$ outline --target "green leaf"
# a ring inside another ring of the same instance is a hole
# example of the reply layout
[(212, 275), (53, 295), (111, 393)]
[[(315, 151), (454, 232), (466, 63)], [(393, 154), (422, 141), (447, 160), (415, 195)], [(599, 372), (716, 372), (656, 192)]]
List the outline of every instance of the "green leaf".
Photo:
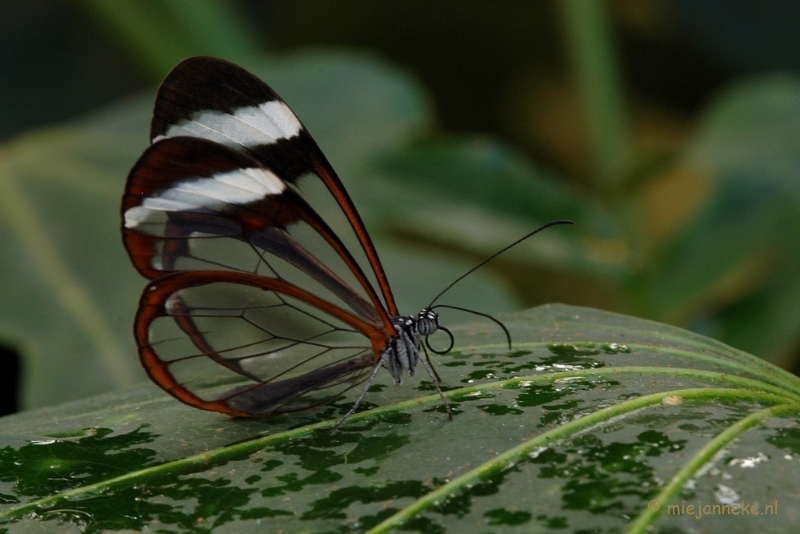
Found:
[(589, 252), (587, 243), (618, 238), (616, 224), (600, 206), (578, 196), (504, 144), (495, 140), (480, 138), (447, 138), (415, 143), (409, 147), (388, 152), (373, 163), (374, 173), (356, 176), (358, 189), (364, 198), (365, 216), (391, 231), (460, 249), (485, 257), (543, 224), (558, 219), (572, 219), (576, 227), (549, 230), (505, 253), (504, 258), (525, 262), (529, 268), (538, 265), (596, 273), (616, 272), (621, 259), (600, 259)]
[(128, 0), (80, 0), (79, 4), (93, 16), (94, 21), (116, 40), (127, 48), (129, 53), (145, 72), (155, 81), (163, 77), (173, 65), (182, 59), (195, 55), (211, 55), (225, 58), (236, 62), (254, 57), (258, 51), (254, 29), (235, 3), (224, 0), (200, 3), (189, 0), (157, 0), (146, 3)]
[(684, 165), (710, 176), (713, 181), (713, 193), (700, 213), (652, 265), (650, 276), (646, 278), (648, 310), (656, 316), (676, 318), (683, 316), (701, 323), (691, 313), (713, 306), (724, 311), (710, 323), (698, 326), (731, 344), (765, 357), (785, 353), (795, 347), (800, 330), (800, 290), (796, 282), (800, 261), (800, 242), (796, 237), (800, 231), (800, 104), (800, 79), (793, 77), (771, 77), (741, 83), (720, 95), (708, 111), (703, 123), (687, 150)]
[(147, 129), (144, 101), (139, 101), (85, 123), (40, 131), (19, 138), (6, 145), (0, 165), (0, 252), (4, 259), (0, 264), (3, 288), (0, 292), (0, 333), (23, 350), (23, 405), (30, 407), (57, 403), (135, 383), (143, 376), (132, 356), (129, 325), (141, 283), (131, 271), (119, 237), (119, 200), (126, 167), (147, 144), (141, 133)]
[[(331, 406), (293, 416), (253, 420), (234, 420), (182, 406), (152, 385), (0, 420), (0, 520), (10, 532), (51, 531), (158, 530), (164, 532), (252, 531), (383, 532), (396, 528), (412, 532), (543, 530), (613, 532), (754, 530), (767, 523), (769, 532), (793, 532), (790, 495), (800, 491), (797, 462), (800, 454), (800, 379), (721, 343), (676, 328), (586, 308), (549, 305), (504, 318), (515, 344), (507, 351), (502, 333), (489, 322), (454, 328), (458, 348), (435, 361), (456, 416), (450, 423), (428, 377), (409, 378), (403, 387), (394, 387), (385, 372), (367, 396), (365, 407), (335, 432), (315, 432), (345, 413), (357, 392)], [(725, 513), (722, 504), (747, 505), (748, 514)], [(709, 506), (701, 520), (685, 506)]]
[(618, 55), (615, 50), (612, 26), (605, 4), (596, 2), (582, 2), (578, 0), (562, 0), (558, 3), (564, 24), (564, 35), (572, 64), (572, 73), (575, 78), (583, 114), (585, 136), (588, 141), (596, 185), (608, 192), (618, 189), (622, 173), (633, 152), (632, 142), (633, 136), (625, 104), (622, 78)]

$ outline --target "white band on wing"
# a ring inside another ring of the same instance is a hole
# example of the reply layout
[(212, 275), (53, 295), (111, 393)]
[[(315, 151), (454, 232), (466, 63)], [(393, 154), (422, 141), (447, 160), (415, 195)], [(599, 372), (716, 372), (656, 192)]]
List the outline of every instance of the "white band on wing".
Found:
[(192, 119), (172, 125), (164, 135), (157, 136), (152, 142), (165, 138), (180, 136), (200, 137), (229, 146), (240, 145), (248, 147), (275, 143), (282, 139), (287, 139), (297, 136), (303, 128), (301, 123), (285, 103), (277, 99), (260, 105), (240, 108), (232, 114), (214, 111), (206, 111), (195, 114)]
[(272, 172), (262, 168), (244, 168), (213, 175), (209, 177), (184, 180), (176, 183), (170, 188), (159, 192), (157, 196), (145, 198), (139, 206), (132, 207), (125, 212), (125, 227), (133, 228), (146, 221), (153, 212), (164, 211), (198, 211), (206, 209), (218, 209), (227, 204), (244, 205), (263, 199), (268, 196), (281, 194), (286, 188), (286, 184)]

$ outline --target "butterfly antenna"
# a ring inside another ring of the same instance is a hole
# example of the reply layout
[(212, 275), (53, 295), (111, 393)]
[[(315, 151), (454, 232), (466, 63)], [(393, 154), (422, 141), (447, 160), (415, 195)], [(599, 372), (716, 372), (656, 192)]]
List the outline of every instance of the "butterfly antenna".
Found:
[[(433, 299), (428, 307), (429, 310), (439, 298), (456, 284), (473, 272), (499, 255), (539, 232), (549, 227), (556, 225), (570, 225), (575, 224), (570, 220), (556, 220), (543, 225), (491, 255), (470, 269), (452, 282)], [(472, 310), (464, 310), (468, 311)]]
[[(434, 308), (438, 308), (442, 307), (461, 311), (484, 317), (496, 323), (504, 332), (506, 336), (509, 350), (512, 350), (511, 338), (510, 333), (507, 328), (502, 322), (488, 314), (465, 308), (449, 305), (442, 304), (434, 306)], [(451, 349), (453, 345), (453, 336), (448, 330), (447, 332), (450, 336), (451, 341), (450, 348), (444, 352), (438, 352), (434, 350), (429, 346), (428, 347), (430, 350), (438, 354), (443, 354)], [(438, 329), (442, 330), (444, 329), (441, 325)], [(427, 344), (427, 337), (426, 342)]]

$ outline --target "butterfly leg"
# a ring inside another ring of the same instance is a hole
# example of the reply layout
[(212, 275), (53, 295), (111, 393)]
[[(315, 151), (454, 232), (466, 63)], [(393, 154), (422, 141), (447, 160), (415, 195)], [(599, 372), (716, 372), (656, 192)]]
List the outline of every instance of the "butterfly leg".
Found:
[[(390, 371), (395, 370), (396, 383), (401, 383), (402, 369), (408, 369), (409, 375), (413, 376), (418, 362), (422, 363), (431, 378), (444, 405), (448, 414), (449, 420), (454, 419), (450, 406), (439, 385), (441, 381), (429, 360), (427, 350), (420, 340), (420, 336), (415, 322), (406, 319), (405, 328), (400, 328), (394, 351), (385, 353)], [(419, 347), (425, 349), (425, 358), (420, 358)]]
[(356, 410), (364, 398), (368, 390), (375, 379), (380, 369), (385, 365), (383, 356), (375, 367), (372, 373), (368, 379), (365, 386), (353, 405), (347, 413), (342, 417), (332, 426), (318, 429), (321, 431), (333, 431), (343, 424)]
[(425, 358), (420, 358), (420, 360), (430, 376), (443, 403), (448, 414), (449, 421), (453, 421), (453, 414), (451, 408), (447, 399), (444, 395), (440, 387), (440, 380), (436, 372), (428, 358), (427, 350), (423, 347), (425, 354)]

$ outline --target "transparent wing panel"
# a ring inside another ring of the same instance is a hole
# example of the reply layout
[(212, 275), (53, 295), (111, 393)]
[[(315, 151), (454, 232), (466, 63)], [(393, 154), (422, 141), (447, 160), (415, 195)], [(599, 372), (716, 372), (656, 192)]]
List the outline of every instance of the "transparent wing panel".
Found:
[(143, 303), (144, 312), (140, 318), (148, 335), (142, 348), (145, 354), (155, 356), (157, 370), (150, 372), (155, 379), (163, 369), (170, 382), (202, 403), (213, 403), (255, 416), (301, 410), (328, 401), (364, 380), (377, 363), (376, 351), (364, 333), (324, 310), (277, 290), (229, 282), (210, 282), (181, 287), (179, 278), (171, 277), (160, 286), (158, 281), (150, 285), (156, 289), (145, 293), (152, 299)]

